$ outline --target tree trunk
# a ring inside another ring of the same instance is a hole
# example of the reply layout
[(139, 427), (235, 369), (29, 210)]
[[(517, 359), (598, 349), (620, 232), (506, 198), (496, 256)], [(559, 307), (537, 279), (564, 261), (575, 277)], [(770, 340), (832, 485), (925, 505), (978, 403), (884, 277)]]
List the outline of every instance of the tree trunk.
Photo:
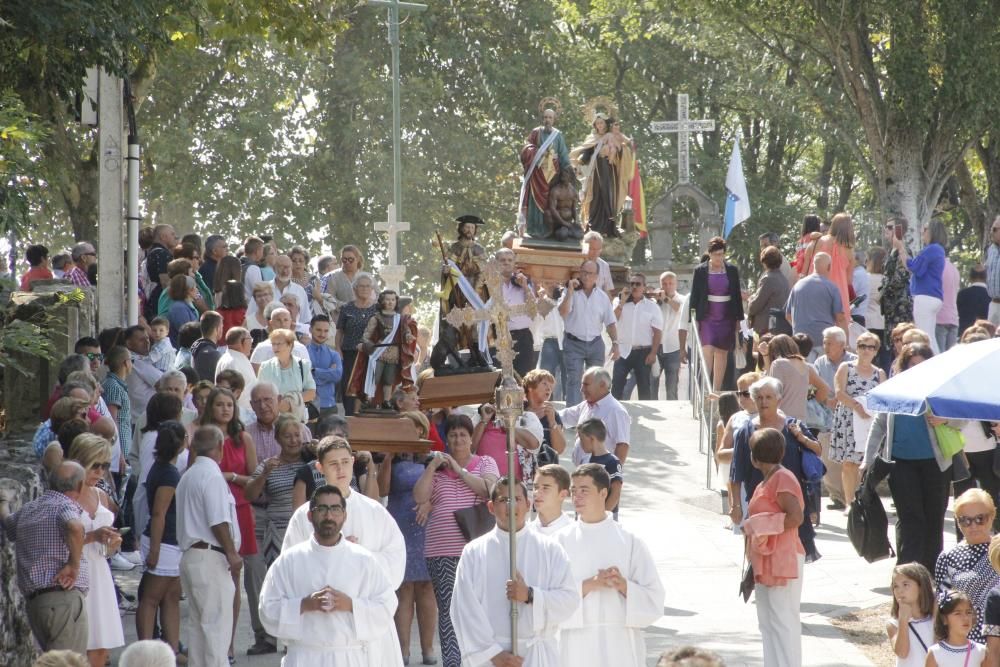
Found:
[(945, 180), (935, 184), (927, 181), (922, 161), (923, 140), (898, 130), (888, 140), (884, 155), (884, 165), (876, 185), (882, 210), (888, 215), (900, 215), (908, 220), (907, 245), (914, 255), (922, 247), (921, 236), (923, 228), (929, 223)]
[(826, 143), (824, 149), (823, 161), (818, 178), (818, 186), (819, 190), (816, 203), (818, 211), (825, 213), (828, 211), (829, 203), (829, 192), (832, 178), (832, 174), (835, 158), (835, 154), (830, 143)]

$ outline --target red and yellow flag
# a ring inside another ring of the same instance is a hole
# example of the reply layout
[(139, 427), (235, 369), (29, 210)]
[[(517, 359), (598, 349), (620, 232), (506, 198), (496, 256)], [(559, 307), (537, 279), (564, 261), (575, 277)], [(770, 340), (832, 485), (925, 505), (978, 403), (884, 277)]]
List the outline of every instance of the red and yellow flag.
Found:
[(635, 228), (640, 234), (640, 238), (646, 238), (648, 234), (646, 216), (646, 207), (639, 165), (639, 161), (635, 159), (635, 167), (634, 174), (629, 185), (629, 195), (632, 200), (632, 214)]

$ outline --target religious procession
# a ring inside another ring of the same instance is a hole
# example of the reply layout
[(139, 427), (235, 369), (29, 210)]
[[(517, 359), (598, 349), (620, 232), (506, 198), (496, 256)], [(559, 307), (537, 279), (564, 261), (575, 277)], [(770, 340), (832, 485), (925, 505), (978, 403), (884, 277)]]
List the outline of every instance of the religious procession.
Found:
[[(0, 9), (0, 124), (0, 304), (0, 665), (15, 667), (398, 667), (1000, 666), (1000, 400), (992, 389), (1000, 367), (1000, 153), (995, 142), (1000, 6), (974, 2), (961, 17), (938, 6), (915, 13), (863, 3), (844, 10), (793, 2), (524, 3), (334, 2), (322, 10), (291, 2), (184, 8), (149, 0), (129, 10), (74, 0), (65, 16), (45, 3)], [(991, 54), (973, 68), (961, 54)]]

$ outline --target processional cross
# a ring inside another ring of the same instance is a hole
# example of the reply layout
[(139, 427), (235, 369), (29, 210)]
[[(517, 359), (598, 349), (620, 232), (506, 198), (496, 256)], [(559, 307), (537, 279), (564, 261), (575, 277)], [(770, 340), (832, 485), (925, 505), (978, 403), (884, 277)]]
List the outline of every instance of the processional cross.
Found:
[(389, 204), (387, 211), (387, 220), (373, 223), (376, 232), (386, 232), (388, 237), (388, 263), (380, 268), (379, 273), (387, 289), (395, 290), (398, 295), (400, 283), (404, 277), (406, 267), (398, 263), (398, 233), (409, 231), (410, 223), (396, 220), (397, 212), (394, 204)]
[(678, 117), (676, 121), (656, 121), (651, 123), (651, 131), (655, 133), (678, 133), (678, 183), (690, 183), (689, 144), (691, 133), (715, 131), (715, 120), (689, 120), (689, 94), (677, 94)]
[[(457, 328), (463, 326), (473, 326), (481, 322), (490, 322), (496, 326), (497, 334), (496, 346), (503, 373), (501, 384), (496, 390), (495, 403), (506, 432), (508, 468), (507, 483), (509, 516), (515, 516), (516, 485), (515, 470), (516, 448), (515, 435), (518, 419), (523, 411), (524, 392), (514, 377), (513, 361), (516, 356), (508, 324), (511, 316), (526, 315), (532, 318), (539, 312), (535, 298), (528, 298), (524, 304), (508, 305), (503, 297), (502, 283), (503, 278), (497, 262), (494, 258), (483, 266), (483, 279), (491, 297), (484, 309), (477, 309), (470, 306), (450, 310), (445, 318), (448, 323)], [(517, 602), (512, 600), (510, 609), (511, 625), (511, 653), (517, 656)], [(509, 534), (510, 579), (517, 580), (516, 558), (516, 531), (510, 530)]]

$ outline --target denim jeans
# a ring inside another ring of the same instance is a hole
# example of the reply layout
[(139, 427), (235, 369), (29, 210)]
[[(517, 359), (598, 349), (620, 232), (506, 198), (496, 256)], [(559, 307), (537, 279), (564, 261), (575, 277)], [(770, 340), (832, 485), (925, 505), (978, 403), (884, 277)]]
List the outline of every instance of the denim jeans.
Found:
[(650, 366), (645, 360), (649, 353), (649, 348), (631, 350), (627, 357), (617, 359), (613, 365), (612, 394), (616, 400), (624, 400), (628, 398), (624, 393), (627, 378), (634, 373), (639, 400), (651, 400)]
[(547, 371), (553, 375), (555, 379), (555, 384), (551, 398), (551, 400), (563, 400), (564, 392), (564, 388), (566, 385), (566, 370), (564, 362), (563, 353), (559, 346), (559, 341), (555, 338), (546, 338), (543, 342), (540, 354), (538, 367)]
[(957, 343), (958, 325), (936, 324), (935, 329), (935, 335), (936, 341), (941, 352), (948, 350)]
[(581, 382), (584, 371), (590, 366), (603, 366), (605, 359), (605, 346), (602, 338), (598, 336), (588, 342), (573, 339), (567, 334), (564, 339), (563, 346), (563, 356), (566, 372), (566, 383), (564, 389), (567, 407), (580, 403), (582, 399), (581, 388)]
[[(666, 393), (665, 400), (677, 400), (678, 394), (679, 373), (681, 364), (680, 349), (670, 353), (658, 352), (658, 357), (662, 375), (664, 379)], [(653, 387), (653, 397), (656, 398), (657, 394), (656, 387)]]

